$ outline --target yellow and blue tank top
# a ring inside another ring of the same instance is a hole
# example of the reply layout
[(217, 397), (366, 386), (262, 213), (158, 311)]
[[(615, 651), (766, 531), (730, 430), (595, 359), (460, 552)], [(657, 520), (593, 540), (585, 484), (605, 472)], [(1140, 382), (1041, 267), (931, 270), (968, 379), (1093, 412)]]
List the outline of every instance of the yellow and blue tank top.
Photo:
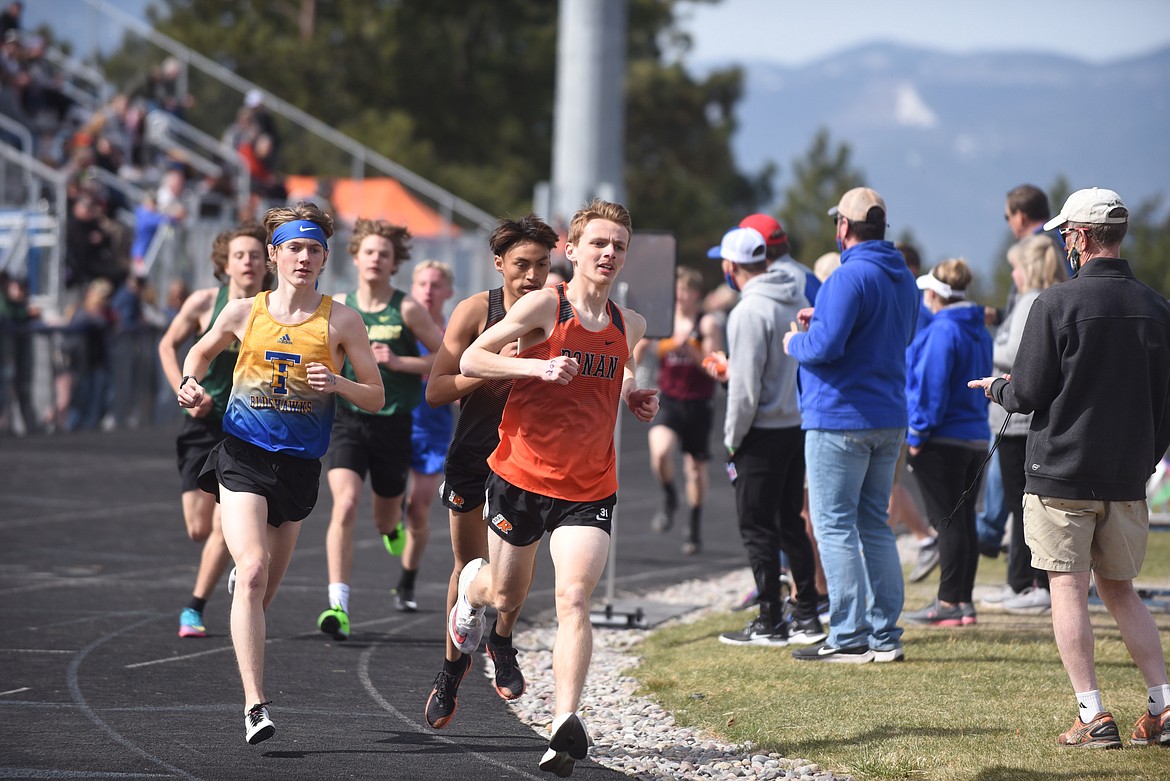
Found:
[(234, 383), (222, 426), (226, 433), (265, 449), (307, 459), (321, 458), (328, 449), (335, 408), (335, 394), (312, 390), (307, 381), (307, 365), (313, 362), (321, 363), (335, 373), (329, 342), (329, 319), (333, 300), (325, 295), (314, 313), (302, 323), (290, 325), (278, 322), (270, 314), (267, 305), (269, 292), (262, 292), (255, 297), (234, 372)]
[[(349, 293), (344, 303), (359, 313), (365, 324), (371, 344), (378, 342), (386, 344), (395, 355), (416, 357), (420, 354), (418, 340), (406, 325), (402, 317), (401, 306), (406, 294), (400, 290), (395, 290), (386, 306), (375, 312), (366, 312), (359, 308), (356, 293)], [(422, 399), (422, 381), (420, 375), (393, 371), (379, 364), (385, 397), (383, 408), (374, 414), (381, 416), (412, 413)], [(339, 402), (345, 410), (371, 415), (342, 398)], [(347, 359), (342, 371), (343, 376), (352, 380), (357, 379), (350, 363)]]
[[(233, 383), (233, 374), (239, 351), (239, 340), (234, 340), (227, 348), (212, 360), (201, 383), (207, 393), (211, 396), (213, 405), (210, 419), (220, 422), (224, 416)], [(199, 336), (200, 338), (207, 333), (229, 300), (229, 287), (225, 285), (218, 290), (212, 313), (207, 328)]]

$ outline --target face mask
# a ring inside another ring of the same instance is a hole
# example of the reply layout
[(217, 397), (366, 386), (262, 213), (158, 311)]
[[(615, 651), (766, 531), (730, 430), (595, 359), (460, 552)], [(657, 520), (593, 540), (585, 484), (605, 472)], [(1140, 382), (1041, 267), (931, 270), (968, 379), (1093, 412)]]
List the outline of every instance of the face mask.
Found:
[(842, 241), (840, 237), (839, 236), (836, 240), (836, 245), (837, 243), (839, 253), (843, 253), (844, 249)]
[(731, 289), (736, 292), (740, 292), (740, 289), (734, 278), (730, 273), (725, 271), (724, 274), (724, 280)]

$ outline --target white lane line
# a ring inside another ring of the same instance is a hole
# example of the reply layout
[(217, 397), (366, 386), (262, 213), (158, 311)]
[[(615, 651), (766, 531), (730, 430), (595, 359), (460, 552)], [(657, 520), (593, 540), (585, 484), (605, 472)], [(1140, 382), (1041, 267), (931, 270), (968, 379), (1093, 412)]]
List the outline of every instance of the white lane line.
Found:
[(39, 526), (50, 523), (120, 517), (130, 514), (152, 512), (180, 512), (178, 502), (171, 500), (111, 506), (103, 508), (90, 506), (74, 510), (30, 516), (22, 518), (12, 518), (0, 523), (0, 530), (10, 530), (35, 525)]
[(74, 649), (31, 649), (9, 648), (0, 648), (0, 653), (32, 653), (55, 654), (72, 654), (78, 652)]
[(169, 778), (174, 777), (169, 774), (128, 773), (110, 771), (106, 772), (98, 771), (65, 771), (28, 768), (0, 767), (0, 779), (123, 779), (146, 778)]
[(190, 781), (200, 781), (199, 778), (153, 755), (112, 728), (89, 706), (81, 689), (79, 678), (80, 665), (92, 651), (108, 641), (122, 634), (136, 630), (141, 627), (158, 620), (158, 618), (148, 618), (138, 622), (127, 625), (92, 642), (75, 655), (67, 669), (67, 683), (72, 700), (77, 704), (88, 719), (113, 740), (127, 749), (173, 774)]
[[(430, 739), (458, 749), (476, 758), (482, 762), (492, 765), (508, 773), (508, 779), (517, 776), (534, 781), (547, 781), (547, 777), (538, 777), (512, 765), (500, 761), (492, 756), (476, 751), (466, 749), (460, 742), (451, 739), (405, 715), (383, 696), (374, 684), (370, 676), (370, 661), (378, 645), (371, 645), (361, 653), (358, 674), (363, 686), (374, 701), (385, 710), (397, 718), (415, 732), (426, 736)], [(392, 634), (401, 634), (401, 630), (407, 629), (414, 623), (421, 623), (423, 619), (394, 629)]]
[(0, 692), (0, 696), (5, 696), (10, 694), (14, 694), (26, 691), (31, 691), (31, 687), (23, 687), (21, 688), (13, 689), (8, 691)]

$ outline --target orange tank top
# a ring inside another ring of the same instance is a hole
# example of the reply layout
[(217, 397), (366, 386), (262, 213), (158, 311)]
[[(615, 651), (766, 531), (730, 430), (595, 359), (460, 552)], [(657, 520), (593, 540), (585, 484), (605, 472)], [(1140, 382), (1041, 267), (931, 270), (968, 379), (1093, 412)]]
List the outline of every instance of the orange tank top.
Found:
[(625, 367), (629, 353), (624, 322), (619, 307), (611, 301), (607, 302), (610, 323), (599, 332), (588, 331), (580, 322), (565, 294), (563, 283), (556, 286), (560, 304), (556, 325), (546, 341), (523, 350), (520, 357), (546, 360), (559, 355), (575, 357), (580, 371), (568, 384), (559, 385), (532, 378), (515, 379), (499, 426), (500, 444), (487, 460), (491, 469), (508, 482), (526, 491), (570, 501), (597, 501), (616, 493), (618, 485), (614, 440), (614, 433)]

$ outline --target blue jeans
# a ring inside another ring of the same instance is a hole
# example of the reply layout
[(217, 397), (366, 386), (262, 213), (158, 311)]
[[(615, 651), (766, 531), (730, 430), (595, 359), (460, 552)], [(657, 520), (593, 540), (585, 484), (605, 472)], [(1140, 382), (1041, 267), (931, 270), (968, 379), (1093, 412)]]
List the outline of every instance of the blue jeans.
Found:
[(809, 480), (810, 511), (828, 586), (831, 611), (828, 644), (838, 648), (865, 646), (878, 650), (891, 650), (901, 645), (902, 629), (897, 626), (904, 602), (903, 575), (894, 533), (887, 524), (887, 507), (896, 464), (905, 435), (905, 428), (843, 431), (815, 430), (806, 431), (806, 463)]
[(1005, 499), (1001, 468), (998, 453), (986, 464), (982, 493), (982, 509), (977, 513), (975, 521), (978, 540), (981, 549), (998, 551), (1002, 544), (1009, 512)]

